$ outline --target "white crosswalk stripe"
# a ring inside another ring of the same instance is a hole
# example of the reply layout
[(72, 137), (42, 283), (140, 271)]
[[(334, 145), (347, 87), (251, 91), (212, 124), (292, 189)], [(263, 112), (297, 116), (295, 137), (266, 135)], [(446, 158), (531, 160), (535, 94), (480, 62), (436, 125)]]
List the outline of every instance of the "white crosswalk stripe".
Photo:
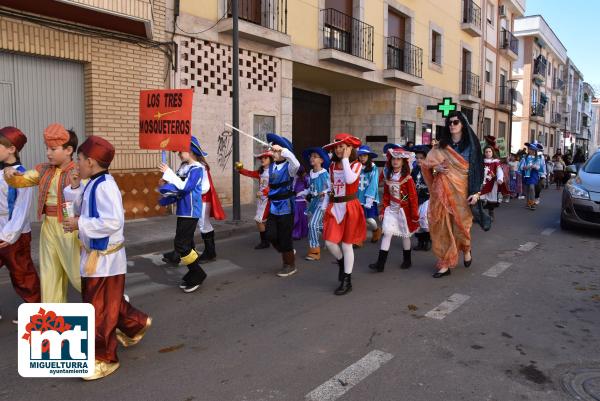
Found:
[(496, 278), (507, 269), (511, 266), (512, 266), (512, 263), (504, 262), (498, 262), (493, 266), (485, 272), (482, 274), (485, 276)]
[(539, 244), (535, 242), (528, 242), (524, 244), (519, 246), (518, 251), (525, 252), (531, 251), (533, 249)]
[(456, 293), (449, 297), (448, 299), (432, 310), (426, 313), (425, 316), (433, 319), (442, 320), (452, 312), (458, 308), (468, 300), (471, 296)]
[(309, 393), (305, 397), (305, 401), (333, 401), (337, 399), (347, 392), (363, 380), (392, 359), (394, 355), (378, 350), (373, 350), (365, 356), (324, 383)]

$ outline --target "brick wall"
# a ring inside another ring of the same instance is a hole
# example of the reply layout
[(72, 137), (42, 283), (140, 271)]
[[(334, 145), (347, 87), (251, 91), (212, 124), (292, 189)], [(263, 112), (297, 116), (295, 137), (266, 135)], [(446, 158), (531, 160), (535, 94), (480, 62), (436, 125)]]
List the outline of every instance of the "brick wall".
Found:
[[(164, 54), (158, 49), (113, 39), (85, 36), (0, 16), (0, 49), (33, 55), (59, 58), (84, 63), (85, 107), (85, 127), (87, 135), (101, 135), (116, 145), (116, 154), (112, 169), (120, 182), (129, 186), (122, 191), (127, 218), (146, 217), (165, 213), (165, 209), (155, 209), (157, 195), (151, 183), (158, 180), (155, 167), (160, 160), (158, 153), (138, 149), (138, 107), (140, 90), (166, 87), (167, 69), (168, 63)], [(165, 27), (165, 0), (154, 0), (153, 5), (153, 39), (157, 41), (166, 40)], [(152, 172), (152, 174), (139, 174), (144, 172)], [(145, 202), (147, 207), (141, 206)]]

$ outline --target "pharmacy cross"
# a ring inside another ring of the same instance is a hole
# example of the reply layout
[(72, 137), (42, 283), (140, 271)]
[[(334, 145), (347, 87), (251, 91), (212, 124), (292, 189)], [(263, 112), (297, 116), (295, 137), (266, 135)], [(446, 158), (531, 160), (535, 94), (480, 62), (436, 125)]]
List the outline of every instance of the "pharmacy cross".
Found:
[(457, 105), (454, 103), (452, 103), (452, 98), (444, 97), (443, 102), (438, 104), (437, 107), (438, 112), (441, 112), (443, 117), (448, 117), (451, 111), (455, 111), (457, 109)]

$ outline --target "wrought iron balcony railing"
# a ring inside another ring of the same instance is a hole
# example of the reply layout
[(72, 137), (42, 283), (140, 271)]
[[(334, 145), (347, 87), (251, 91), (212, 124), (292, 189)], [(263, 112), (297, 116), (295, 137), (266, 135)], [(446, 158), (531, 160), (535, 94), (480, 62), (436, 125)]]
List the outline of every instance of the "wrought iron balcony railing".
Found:
[(373, 62), (374, 27), (343, 13), (335, 9), (325, 9), (321, 10), (323, 17), (323, 44), (325, 49), (333, 49), (347, 53)]
[(462, 95), (468, 95), (476, 97), (480, 97), (480, 78), (479, 76), (468, 71), (463, 71), (462, 90)]
[[(287, 0), (238, 0), (238, 11), (240, 19), (258, 25), (280, 32), (287, 34)], [(227, 7), (228, 16), (231, 17), (231, 0), (228, 0)]]
[(400, 39), (397, 37), (387, 37), (387, 68), (401, 71), (422, 79), (423, 50), (420, 48)]
[(509, 31), (505, 29), (502, 29), (502, 48), (511, 50), (514, 54), (518, 55), (519, 48), (518, 43), (518, 39)]
[(463, 0), (463, 23), (469, 23), (475, 25), (480, 28), (481, 26), (481, 9), (474, 1), (470, 0)]
[(545, 109), (544, 104), (535, 102), (531, 104), (531, 116), (541, 117), (545, 117)]

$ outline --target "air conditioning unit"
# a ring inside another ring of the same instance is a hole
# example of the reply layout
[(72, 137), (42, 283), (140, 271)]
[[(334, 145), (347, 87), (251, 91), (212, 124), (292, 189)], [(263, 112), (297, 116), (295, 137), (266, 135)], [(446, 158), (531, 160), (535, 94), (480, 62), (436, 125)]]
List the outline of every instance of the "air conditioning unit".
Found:
[(498, 7), (500, 17), (506, 17), (507, 15), (506, 10), (506, 6), (504, 5), (500, 5), (499, 8)]

